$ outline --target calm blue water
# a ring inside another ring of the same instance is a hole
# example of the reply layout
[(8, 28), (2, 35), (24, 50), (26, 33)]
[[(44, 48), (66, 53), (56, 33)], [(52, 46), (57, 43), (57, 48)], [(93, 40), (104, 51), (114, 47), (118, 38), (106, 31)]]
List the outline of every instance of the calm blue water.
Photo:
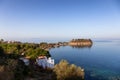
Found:
[(110, 42), (94, 42), (92, 47), (90, 48), (73, 48), (69, 46), (62, 47), (58, 48), (51, 49), (50, 52), (52, 56), (52, 58), (54, 58), (55, 59), (55, 63), (58, 63), (61, 59), (65, 59), (66, 60), (70, 63), (77, 64), (75, 65), (80, 66), (85, 69), (85, 80), (120, 80), (120, 41), (112, 41)]

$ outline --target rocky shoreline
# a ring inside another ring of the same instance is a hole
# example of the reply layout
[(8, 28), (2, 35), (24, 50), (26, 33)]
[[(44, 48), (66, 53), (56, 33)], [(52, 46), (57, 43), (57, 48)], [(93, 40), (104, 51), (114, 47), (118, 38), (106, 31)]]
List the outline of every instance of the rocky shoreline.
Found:
[(70, 46), (78, 48), (89, 47), (91, 47), (93, 43), (91, 39), (72, 39), (72, 40), (68, 42), (64, 42), (52, 43), (46, 43), (44, 42), (40, 44), (42, 49), (49, 51), (51, 48), (54, 48), (62, 46)]

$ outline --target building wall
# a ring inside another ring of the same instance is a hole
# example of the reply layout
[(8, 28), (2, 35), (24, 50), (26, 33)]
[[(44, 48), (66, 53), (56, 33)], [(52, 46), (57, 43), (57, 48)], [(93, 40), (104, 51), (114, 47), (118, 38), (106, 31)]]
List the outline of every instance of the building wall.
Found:
[(46, 58), (42, 59), (38, 58), (37, 60), (36, 58), (36, 61), (38, 65), (43, 67), (45, 70), (46, 66), (48, 68), (54, 68), (54, 59), (48, 58), (49, 59)]

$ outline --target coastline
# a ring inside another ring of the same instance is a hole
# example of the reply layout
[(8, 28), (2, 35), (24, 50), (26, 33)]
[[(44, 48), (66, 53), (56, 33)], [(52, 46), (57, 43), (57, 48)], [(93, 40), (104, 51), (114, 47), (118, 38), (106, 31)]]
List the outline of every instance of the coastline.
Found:
[[(6, 41), (2, 40), (1, 42), (0, 40), (1, 45), (0, 46), (2, 51), (3, 49), (3, 56), (1, 57), (6, 57), (3, 59), (8, 60), (9, 60), (9, 59), (13, 61), (13, 62), (9, 64), (17, 65), (18, 65), (20, 66), (15, 66), (14, 71), (13, 69), (13, 74), (11, 75), (17, 75), (17, 78), (20, 78), (19, 75), (22, 75), (22, 79), (23, 78), (27, 77), (33, 79), (31, 78), (35, 78), (34, 77), (38, 79), (38, 77), (39, 79), (41, 74), (42, 76), (44, 73), (44, 76), (46, 76), (50, 75), (51, 80), (53, 76), (54, 71), (53, 73), (54, 69), (53, 66), (52, 67), (53, 69), (45, 68), (46, 67), (42, 68), (42, 66), (38, 66), (42, 64), (40, 62), (39, 65), (37, 65), (35, 59), (39, 56), (48, 56), (46, 57), (50, 56), (49, 50), (52, 48), (63, 46), (72, 46), (68, 43), (70, 42), (63, 42), (53, 43), (49, 43), (49, 44), (45, 42), (43, 43), (38, 44), (34, 43), (24, 43), (16, 41)], [(79, 71), (83, 73), (84, 75), (84, 69), (79, 68)], [(83, 46), (84, 47), (89, 45), (87, 45), (84, 46), (80, 44), (83, 43), (84, 45), (84, 42), (77, 42), (77, 44), (80, 43), (79, 45)], [(19, 74), (19, 72), (22, 73), (25, 71), (26, 72), (26, 76), (22, 74)], [(42, 58), (38, 60), (41, 61), (39, 62), (43, 61), (43, 58)], [(23, 57), (22, 60), (24, 61), (20, 62), (22, 61), (18, 58), (20, 58)], [(15, 70), (17, 69), (22, 69), (22, 72), (21, 70), (19, 71)], [(79, 74), (80, 79), (81, 77), (83, 78), (85, 77), (80, 75)], [(4, 62), (2, 62), (2, 63), (5, 68)], [(13, 63), (16, 61), (17, 59), (17, 63)], [(43, 77), (41, 80), (43, 79), (47, 79)], [(50, 60), (52, 61), (49, 57), (49, 62)], [(44, 62), (46, 60), (45, 58)], [(7, 63), (8, 65), (9, 63), (9, 62)], [(20, 63), (20, 64), (18, 63), (19, 61)], [(11, 65), (8, 66), (11, 67)], [(76, 66), (75, 69), (77, 69)], [(30, 76), (33, 75), (33, 77)], [(26, 61), (26, 66), (25, 64)], [(3, 71), (4, 73), (4, 68)], [(40, 72), (43, 71), (45, 72)], [(37, 73), (41, 73), (39, 74)], [(7, 71), (6, 72), (7, 74)], [(39, 75), (39, 77), (38, 76)]]

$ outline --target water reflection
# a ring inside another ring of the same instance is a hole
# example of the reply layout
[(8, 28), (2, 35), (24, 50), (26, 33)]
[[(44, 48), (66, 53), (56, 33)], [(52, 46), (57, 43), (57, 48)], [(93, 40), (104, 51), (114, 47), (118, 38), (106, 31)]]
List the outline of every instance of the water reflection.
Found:
[(83, 46), (79, 45), (70, 45), (70, 47), (75, 48), (91, 48), (93, 46), (91, 45), (85, 46), (81, 45)]

